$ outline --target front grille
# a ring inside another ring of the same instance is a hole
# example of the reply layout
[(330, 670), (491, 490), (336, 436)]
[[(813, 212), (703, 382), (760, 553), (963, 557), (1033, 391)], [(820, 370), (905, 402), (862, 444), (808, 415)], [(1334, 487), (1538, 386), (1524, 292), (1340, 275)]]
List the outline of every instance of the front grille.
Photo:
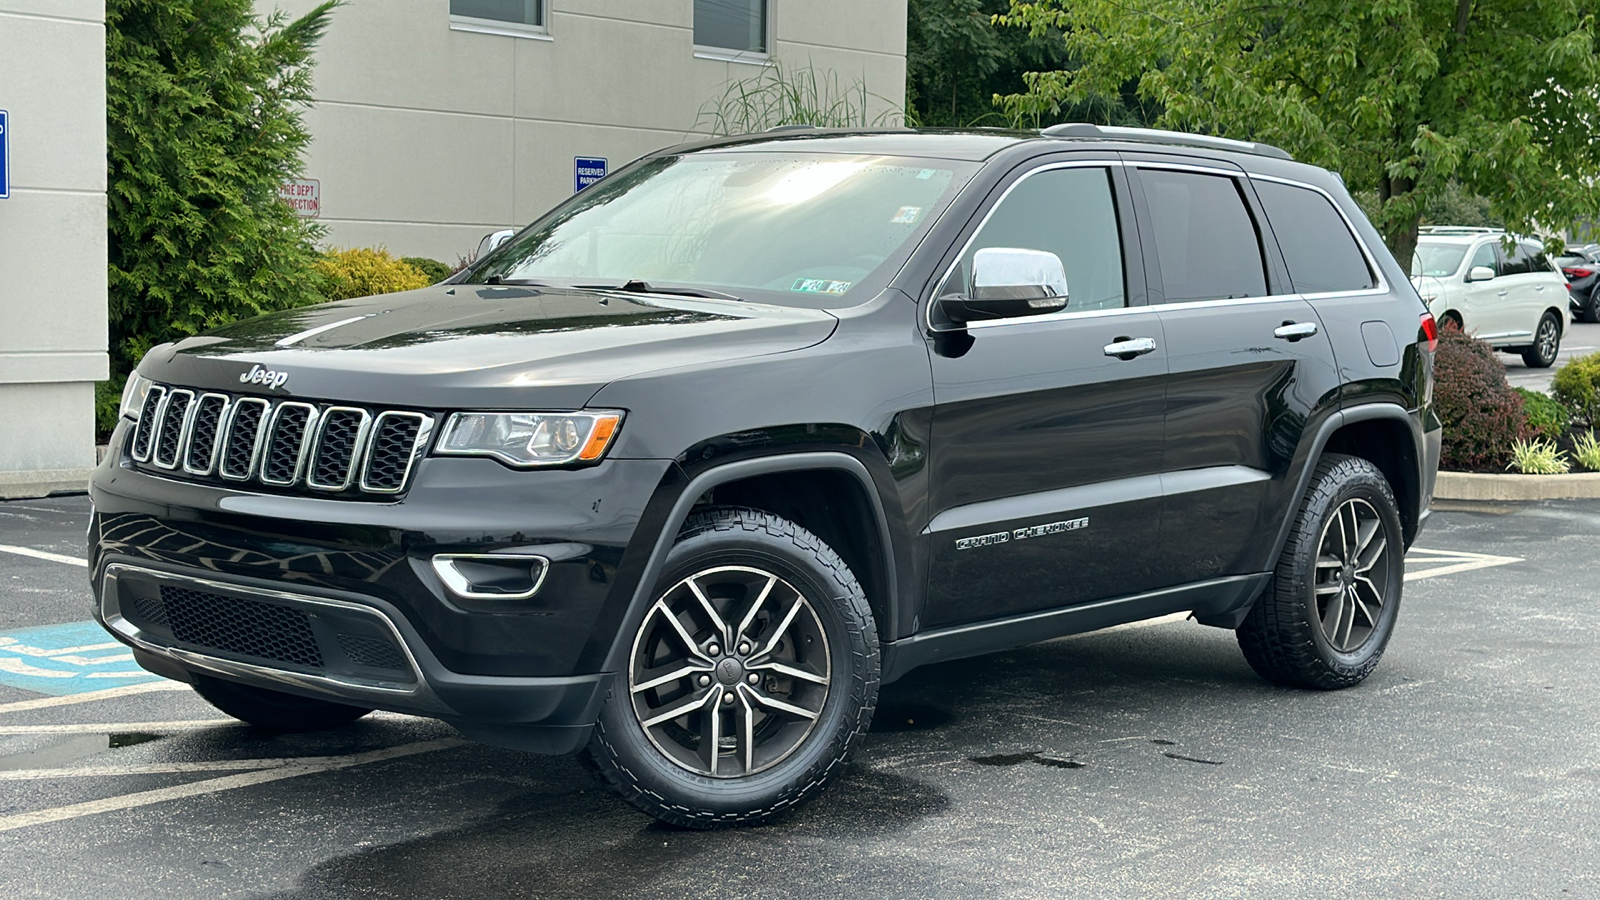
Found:
[(184, 388), (156, 385), (149, 392), (130, 445), (130, 454), (137, 464), (194, 480), (248, 483), (275, 491), (311, 490), (326, 495), (355, 498), (399, 494), (406, 489), (416, 459), (426, 450), (434, 420), (431, 415), (414, 411), (378, 410), (295, 401), (273, 402), (264, 398), (197, 392)]
[(384, 669), (405, 670), (409, 669), (409, 664), (402, 652), (391, 640), (366, 636), (340, 633), (337, 637), (340, 648), (352, 662), (365, 666)]
[(264, 602), (163, 585), (159, 591), (165, 619), (175, 640), (198, 649), (254, 658), (315, 669), (323, 668), (323, 659), (305, 611)]

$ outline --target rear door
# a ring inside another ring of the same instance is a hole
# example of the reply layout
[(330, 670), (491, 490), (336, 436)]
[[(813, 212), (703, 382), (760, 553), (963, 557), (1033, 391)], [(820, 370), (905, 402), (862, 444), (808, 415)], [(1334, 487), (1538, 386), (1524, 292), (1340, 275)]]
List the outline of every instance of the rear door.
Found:
[(1133, 169), (1148, 288), (1167, 339), (1169, 375), (1164, 431), (1163, 512), (1160, 535), (1164, 581), (1177, 584), (1261, 571), (1263, 521), (1275, 521), (1274, 512), (1293, 503), (1293, 458), (1312, 412), (1337, 401), (1338, 376), (1329, 340), (1312, 305), (1294, 292), (1256, 196), (1242, 171), (1221, 163), (1206, 165), (1143, 154)]
[[(972, 257), (981, 248), (1002, 247), (1049, 251), (1063, 260), (1070, 300), (1063, 312), (978, 323), (933, 339), (934, 410), (931, 445), (929, 546), (932, 566), (922, 628), (990, 619), (1128, 594), (1155, 587), (1167, 360), (1159, 317), (1143, 303), (1142, 276), (1126, 180), (1115, 158), (1075, 156), (1034, 164), (997, 188), (999, 198), (979, 213), (953, 249), (933, 296), (963, 292)], [(1143, 352), (1107, 355), (1108, 345), (1141, 340)]]

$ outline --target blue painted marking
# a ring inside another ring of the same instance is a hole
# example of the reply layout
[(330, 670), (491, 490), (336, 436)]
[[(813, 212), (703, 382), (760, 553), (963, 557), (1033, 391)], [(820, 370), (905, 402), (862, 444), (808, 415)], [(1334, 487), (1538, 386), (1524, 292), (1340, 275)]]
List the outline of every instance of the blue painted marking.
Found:
[(608, 162), (606, 158), (596, 158), (574, 157), (574, 193), (578, 192), (601, 179), (608, 173)]
[(76, 622), (0, 633), (0, 684), (57, 696), (95, 691), (159, 679), (137, 666), (128, 648), (115, 640), (96, 622)]
[(0, 109), (0, 199), (9, 198), (10, 183), (9, 160), (9, 123), (8, 112)]

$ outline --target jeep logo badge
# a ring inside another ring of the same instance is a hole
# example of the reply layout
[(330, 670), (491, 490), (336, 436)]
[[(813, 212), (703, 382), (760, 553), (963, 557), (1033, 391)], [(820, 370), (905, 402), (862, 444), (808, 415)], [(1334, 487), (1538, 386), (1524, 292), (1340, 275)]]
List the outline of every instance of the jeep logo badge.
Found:
[(289, 376), (289, 372), (265, 369), (258, 365), (254, 365), (249, 372), (240, 375), (239, 382), (243, 384), (261, 384), (273, 389), (281, 388), (286, 382)]

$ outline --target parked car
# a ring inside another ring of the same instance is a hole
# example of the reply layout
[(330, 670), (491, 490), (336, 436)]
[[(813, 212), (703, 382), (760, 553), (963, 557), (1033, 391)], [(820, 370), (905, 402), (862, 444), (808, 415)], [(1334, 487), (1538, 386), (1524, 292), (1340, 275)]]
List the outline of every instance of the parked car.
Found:
[(1600, 267), (1590, 255), (1581, 251), (1575, 252), (1569, 249), (1569, 253), (1556, 258), (1556, 264), (1567, 280), (1570, 297), (1569, 307), (1575, 320), (1585, 322), (1600, 322), (1600, 309), (1596, 307), (1600, 299), (1595, 296), (1595, 285), (1600, 279)]
[(223, 712), (270, 730), (335, 727), (377, 708), (440, 718), (480, 741), (548, 753), (580, 752), (610, 789), (661, 820), (697, 828), (759, 822), (809, 800), (833, 780), (871, 722), (880, 687), (922, 666), (1180, 611), (1236, 633), (1246, 660), (1270, 681), (1322, 690), (1355, 686), (1373, 672), (1396, 625), (1406, 550), (1426, 520), (1441, 441), (1431, 404), (1436, 322), (1337, 177), (1265, 145), (1153, 131), (1068, 125), (1031, 133), (802, 130), (681, 145), (649, 155), (587, 188), (444, 283), (421, 290), (277, 313), (151, 350), (129, 382), (108, 454), (92, 479), (91, 578), (99, 620), (151, 671), (188, 683)]
[(1442, 327), (1459, 328), (1487, 342), (1497, 350), (1520, 354), (1528, 367), (1547, 368), (1556, 361), (1570, 303), (1567, 283), (1536, 240), (1510, 237), (1495, 228), (1425, 227), (1421, 232), (1412, 266), (1413, 282)]

